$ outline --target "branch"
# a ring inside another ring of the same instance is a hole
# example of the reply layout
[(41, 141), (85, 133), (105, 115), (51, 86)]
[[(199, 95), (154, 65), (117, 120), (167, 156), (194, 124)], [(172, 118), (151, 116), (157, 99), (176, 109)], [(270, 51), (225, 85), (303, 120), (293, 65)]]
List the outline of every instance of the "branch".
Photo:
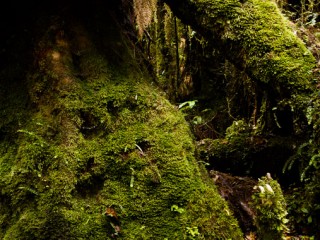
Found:
[(244, 71), (254, 81), (263, 86), (268, 83), (268, 88), (273, 94), (282, 98), (290, 97), (296, 92), (310, 91), (311, 87), (312, 70), (315, 65), (315, 60), (310, 52), (305, 46), (303, 42), (296, 36), (290, 28), (290, 23), (281, 13), (274, 1), (268, 0), (249, 0), (241, 3), (237, 0), (164, 0), (170, 7), (175, 15), (180, 18), (182, 22), (189, 25), (217, 47), (221, 52), (225, 53), (226, 58), (238, 68)]

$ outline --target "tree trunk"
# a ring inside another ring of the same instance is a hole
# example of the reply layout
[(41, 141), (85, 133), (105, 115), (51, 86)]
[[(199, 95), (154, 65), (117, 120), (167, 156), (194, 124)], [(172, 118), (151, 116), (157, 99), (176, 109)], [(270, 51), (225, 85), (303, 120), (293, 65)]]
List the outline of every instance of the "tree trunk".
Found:
[[(56, 2), (40, 7), (25, 28), (21, 26), (22, 32), (30, 32), (29, 39), (16, 38), (10, 51), (18, 60), (4, 64), (1, 71), (0, 102), (2, 120), (0, 124), (0, 239), (18, 239), (185, 239), (198, 236), (207, 239), (242, 239), (242, 234), (226, 203), (220, 196), (215, 187), (205, 181), (206, 176), (199, 167), (194, 156), (194, 145), (188, 126), (181, 113), (166, 100), (158, 89), (152, 86), (146, 70), (141, 63), (138, 54), (133, 52), (134, 46), (128, 39), (133, 27), (127, 29), (131, 9), (123, 9), (119, 1), (92, 1), (88, 3), (67, 4)], [(20, 53), (30, 52), (22, 62)], [(18, 52), (13, 48), (22, 44)], [(19, 18), (19, 27), (25, 19)], [(34, 48), (24, 43), (31, 42)]]

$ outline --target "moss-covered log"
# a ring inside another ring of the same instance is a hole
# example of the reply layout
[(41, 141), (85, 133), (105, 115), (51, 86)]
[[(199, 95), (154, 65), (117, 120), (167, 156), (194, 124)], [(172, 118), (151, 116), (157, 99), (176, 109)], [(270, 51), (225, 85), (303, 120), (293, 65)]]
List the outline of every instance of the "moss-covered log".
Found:
[[(0, 87), (1, 117), (0, 134), (0, 239), (23, 239), (162, 239), (242, 239), (242, 234), (226, 203), (200, 169), (194, 156), (194, 144), (188, 125), (179, 111), (168, 102), (158, 89), (152, 86), (144, 68), (137, 64), (138, 56), (133, 54), (133, 47), (124, 35), (114, 12), (121, 5), (93, 1), (89, 6), (85, 5), (59, 7), (54, 4), (41, 11), (49, 13), (38, 22), (36, 16), (28, 31), (33, 31), (33, 42), (35, 49), (31, 51), (31, 66), (7, 64), (1, 73), (2, 83)], [(14, 71), (17, 67), (24, 68), (23, 71)]]
[(281, 13), (273, 0), (249, 0), (245, 1), (231, 0), (165, 0), (172, 10), (184, 23), (188, 24), (205, 37), (209, 41), (213, 43), (237, 68), (243, 71), (263, 88), (267, 90), (272, 98), (281, 99), (295, 95), (297, 92), (301, 93), (310, 87), (311, 76), (312, 70), (315, 64), (315, 60), (303, 43), (294, 33), (290, 25), (292, 25)]

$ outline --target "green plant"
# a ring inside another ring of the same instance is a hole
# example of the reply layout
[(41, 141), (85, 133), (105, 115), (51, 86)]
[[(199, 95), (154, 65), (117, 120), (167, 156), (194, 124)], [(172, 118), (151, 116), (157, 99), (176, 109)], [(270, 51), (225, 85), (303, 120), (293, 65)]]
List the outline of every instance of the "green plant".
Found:
[[(289, 213), (290, 219), (289, 217), (290, 223), (292, 225), (299, 225), (299, 227), (296, 226), (290, 226), (298, 231), (299, 231), (300, 227), (303, 226), (308, 226), (308, 227), (312, 226), (312, 224), (314, 220), (314, 210), (317, 210), (312, 204), (312, 200), (311, 200), (307, 198), (311, 197), (304, 193), (304, 189), (294, 188), (289, 191), (291, 192), (287, 197), (286, 195), (286, 199), (288, 203), (288, 207), (287, 208)], [(318, 209), (319, 211), (320, 206), (319, 205)]]
[(180, 207), (176, 205), (172, 205), (171, 207), (171, 211), (177, 212), (181, 214), (185, 212), (186, 210), (185, 209)]
[(251, 130), (250, 129), (246, 122), (243, 120), (237, 120), (239, 121), (234, 121), (231, 126), (229, 126), (226, 130), (226, 139), (230, 139), (236, 136), (239, 136), (240, 134), (247, 133)]
[(192, 121), (192, 122), (194, 125), (198, 125), (203, 123), (203, 120), (201, 116), (195, 116)]
[(286, 207), (286, 203), (280, 186), (277, 181), (272, 179), (268, 173), (267, 176), (260, 178), (258, 184), (253, 188), (256, 190), (252, 197), (252, 205), (255, 210), (256, 214), (254, 221), (257, 228), (257, 232), (260, 239), (268, 240), (279, 239), (284, 239), (285, 234), (288, 230), (286, 224), (288, 223)]
[(315, 26), (317, 22), (318, 12), (320, 4), (320, 2), (319, 1), (311, 0), (302, 0), (294, 2), (294, 4), (287, 3), (287, 1), (280, 0), (276, 0), (277, 4), (279, 8), (284, 9), (285, 14), (296, 21), (299, 25), (303, 26)]
[(312, 129), (311, 136), (297, 148), (295, 155), (288, 159), (283, 170), (285, 172), (289, 172), (294, 169), (299, 169), (300, 184), (290, 188), (289, 192), (286, 196), (288, 207), (287, 206), (290, 218), (290, 227), (303, 234), (309, 234), (307, 235), (317, 234), (316, 230), (312, 230), (318, 228), (319, 224), (319, 220), (320, 204), (319, 200), (320, 188), (320, 159), (319, 142), (320, 128), (319, 113), (320, 103), (318, 93), (315, 92), (305, 111), (306, 120), (308, 121), (309, 128)]
[(192, 239), (196, 239), (196, 236), (197, 238), (200, 234), (198, 228), (199, 227), (186, 227), (186, 231), (187, 233), (191, 238)]
[(181, 109), (192, 109), (194, 106), (195, 108), (195, 106), (197, 102), (197, 100), (193, 100), (191, 101), (187, 101), (180, 104), (178, 108)]

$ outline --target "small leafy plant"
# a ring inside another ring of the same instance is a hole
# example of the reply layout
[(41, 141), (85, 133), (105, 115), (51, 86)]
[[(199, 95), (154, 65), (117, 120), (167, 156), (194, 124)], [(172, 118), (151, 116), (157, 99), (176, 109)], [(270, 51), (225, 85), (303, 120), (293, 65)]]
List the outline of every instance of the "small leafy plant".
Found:
[(257, 232), (260, 239), (268, 240), (281, 239), (285, 239), (285, 233), (289, 231), (286, 225), (288, 223), (285, 199), (284, 198), (281, 188), (277, 181), (271, 178), (270, 174), (266, 174), (268, 176), (260, 178), (258, 184), (254, 188), (256, 191), (252, 197), (253, 202), (252, 203), (256, 213), (255, 219), (255, 224), (257, 228)]
[(185, 212), (186, 210), (185, 209), (180, 207), (176, 205), (172, 205), (171, 207), (171, 211), (177, 212), (181, 214)]
[(190, 237), (190, 239), (196, 239), (196, 236), (197, 238), (200, 234), (198, 228), (199, 227), (186, 227), (186, 231), (187, 233)]
[(196, 106), (197, 100), (190, 100), (192, 101), (187, 101), (182, 103), (177, 107), (180, 109), (191, 109)]

